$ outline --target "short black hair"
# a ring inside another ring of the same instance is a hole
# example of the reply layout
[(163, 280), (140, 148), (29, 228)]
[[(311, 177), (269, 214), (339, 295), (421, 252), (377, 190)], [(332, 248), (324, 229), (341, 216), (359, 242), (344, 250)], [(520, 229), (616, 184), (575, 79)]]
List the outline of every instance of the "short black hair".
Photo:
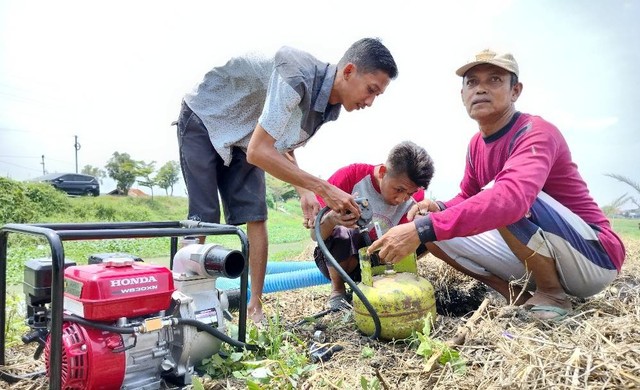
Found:
[(519, 80), (518, 79), (518, 75), (512, 72), (510, 72), (511, 76), (510, 87), (512, 88), (517, 84)]
[(418, 186), (427, 189), (434, 174), (434, 165), (432, 159), (425, 149), (410, 141), (403, 141), (392, 148), (388, 156), (386, 164), (388, 172), (393, 178), (404, 174)]
[(379, 38), (364, 38), (353, 43), (345, 53), (339, 62), (337, 67), (342, 68), (351, 62), (356, 65), (359, 72), (366, 73), (371, 73), (379, 70), (384, 72), (388, 75), (390, 79), (395, 79), (399, 73), (394, 59), (389, 50), (384, 46)]

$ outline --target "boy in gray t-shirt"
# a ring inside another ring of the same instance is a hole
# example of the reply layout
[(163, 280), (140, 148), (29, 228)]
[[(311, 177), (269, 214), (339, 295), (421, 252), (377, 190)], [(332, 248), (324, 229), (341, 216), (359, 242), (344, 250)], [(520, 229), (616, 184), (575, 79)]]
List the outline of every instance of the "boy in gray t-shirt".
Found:
[[(372, 211), (372, 223), (376, 225), (376, 230), (370, 229), (369, 235), (372, 241), (394, 226), (408, 222), (406, 214), (412, 206), (424, 199), (424, 192), (430, 183), (434, 173), (433, 161), (425, 149), (410, 141), (405, 141), (392, 148), (385, 163), (376, 165), (358, 163), (349, 165), (338, 170), (327, 181), (358, 198), (366, 198)], [(355, 281), (360, 281), (358, 250), (366, 246), (368, 242), (356, 225), (359, 218), (351, 214), (340, 213), (330, 210), (324, 214), (320, 226), (320, 233), (330, 253), (348, 275)], [(339, 310), (347, 300), (346, 291), (343, 280), (339, 273), (326, 258), (324, 253), (317, 247), (314, 252), (314, 259), (320, 271), (331, 280), (332, 290), (327, 305), (332, 310)], [(317, 241), (314, 230), (311, 237)], [(320, 203), (324, 206), (324, 199), (320, 198)]]

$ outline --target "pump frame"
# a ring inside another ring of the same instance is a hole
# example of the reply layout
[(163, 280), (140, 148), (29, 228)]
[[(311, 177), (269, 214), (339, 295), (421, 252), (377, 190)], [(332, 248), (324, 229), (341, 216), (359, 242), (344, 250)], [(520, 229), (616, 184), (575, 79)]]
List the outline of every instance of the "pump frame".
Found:
[(246, 263), (240, 278), (240, 296), (238, 326), (238, 340), (245, 343), (246, 333), (247, 304), (249, 243), (246, 234), (237, 226), (191, 221), (163, 221), (158, 222), (77, 223), (23, 224), (7, 224), (0, 228), (0, 366), (5, 365), (6, 292), (7, 278), (7, 249), (9, 233), (26, 234), (45, 237), (50, 244), (52, 263), (51, 300), (51, 350), (49, 388), (55, 390), (61, 389), (63, 304), (64, 290), (64, 241), (137, 238), (170, 237), (170, 269), (173, 265), (173, 258), (177, 250), (178, 238), (186, 236), (201, 236), (235, 234), (240, 238), (241, 250)]

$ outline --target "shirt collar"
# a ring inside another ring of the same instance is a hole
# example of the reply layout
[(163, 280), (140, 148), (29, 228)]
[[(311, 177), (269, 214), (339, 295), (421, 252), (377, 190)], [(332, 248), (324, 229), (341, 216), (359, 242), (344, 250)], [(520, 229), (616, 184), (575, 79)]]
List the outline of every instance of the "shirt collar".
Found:
[(333, 64), (329, 64), (326, 69), (325, 76), (323, 79), (321, 87), (313, 108), (317, 112), (326, 112), (329, 105), (329, 99), (336, 75), (337, 71), (337, 65)]
[(495, 133), (485, 138), (483, 137), (484, 142), (487, 144), (496, 141), (509, 131), (515, 123), (519, 117), (521, 113), (517, 111), (516, 111), (508, 123), (502, 128)]

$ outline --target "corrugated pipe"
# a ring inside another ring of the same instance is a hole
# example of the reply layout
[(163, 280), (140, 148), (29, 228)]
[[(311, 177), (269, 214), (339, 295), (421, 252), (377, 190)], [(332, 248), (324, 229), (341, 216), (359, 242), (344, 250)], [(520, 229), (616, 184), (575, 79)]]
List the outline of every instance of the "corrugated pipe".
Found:
[(266, 275), (288, 272), (296, 271), (306, 269), (316, 269), (317, 267), (315, 261), (273, 261), (267, 263)]
[[(314, 283), (308, 286), (320, 284), (329, 283), (329, 280), (324, 277), (317, 268), (317, 267), (314, 261), (279, 261), (275, 262), (268, 262), (266, 271), (265, 284), (263, 291), (263, 293), (273, 292), (267, 290), (273, 282), (269, 282), (274, 275), (284, 273), (291, 274), (292, 279), (301, 277), (308, 279), (307, 275), (304, 273), (292, 273), (300, 271), (317, 271), (317, 273), (325, 279), (320, 283), (317, 282), (314, 277), (317, 276), (314, 272), (310, 272), (310, 275), (313, 280), (308, 281), (308, 283)], [(216, 278), (216, 288), (223, 290), (239, 289), (239, 280), (221, 277)], [(305, 285), (298, 287), (284, 288), (283, 290), (306, 287)], [(283, 291), (281, 290), (274, 290), (277, 291)]]
[[(313, 264), (313, 268), (305, 268), (287, 272), (282, 272), (266, 275), (264, 284), (263, 293), (271, 293), (281, 291), (291, 290), (325, 284), (329, 284), (330, 280), (325, 277), (317, 268), (314, 262), (310, 262)], [(225, 291), (228, 297), (230, 310), (239, 308), (239, 284), (238, 279), (216, 278), (216, 288)], [(248, 300), (250, 296), (250, 292), (248, 292)]]
[(283, 273), (267, 275), (265, 279), (265, 284), (263, 289), (263, 293), (269, 293), (301, 288), (330, 283), (330, 280), (325, 277), (316, 267), (312, 269), (305, 269)]

